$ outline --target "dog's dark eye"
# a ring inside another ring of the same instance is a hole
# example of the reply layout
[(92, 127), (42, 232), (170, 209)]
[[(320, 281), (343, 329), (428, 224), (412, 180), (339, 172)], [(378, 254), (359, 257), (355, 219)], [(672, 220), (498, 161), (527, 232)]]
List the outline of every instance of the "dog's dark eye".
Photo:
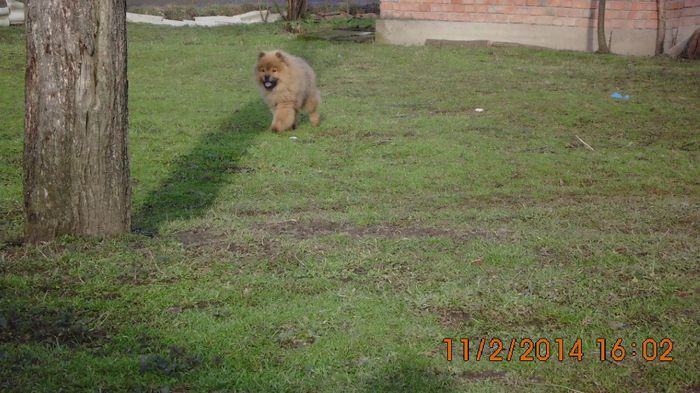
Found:
[(276, 72), (275, 73), (278, 71), (276, 70), (278, 69), (274, 68), (273, 67), (272, 72)]
[(264, 72), (264, 68), (260, 68), (259, 70), (260, 72)]

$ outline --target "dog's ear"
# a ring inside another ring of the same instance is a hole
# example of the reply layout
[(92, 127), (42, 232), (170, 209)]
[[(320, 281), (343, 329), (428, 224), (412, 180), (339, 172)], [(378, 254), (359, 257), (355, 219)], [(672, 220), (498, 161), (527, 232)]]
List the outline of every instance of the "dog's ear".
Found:
[(282, 52), (278, 51), (275, 54), (277, 58), (281, 61), (285, 61), (285, 57)]
[(258, 59), (260, 59), (265, 56), (265, 52), (260, 52), (258, 56)]

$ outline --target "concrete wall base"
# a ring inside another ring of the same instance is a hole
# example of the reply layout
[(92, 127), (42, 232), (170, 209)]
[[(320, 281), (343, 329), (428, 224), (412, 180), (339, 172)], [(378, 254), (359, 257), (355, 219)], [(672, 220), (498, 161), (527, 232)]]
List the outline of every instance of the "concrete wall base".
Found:
[[(427, 39), (462, 41), (485, 40), (512, 43), (557, 49), (594, 52), (597, 48), (596, 28), (592, 19), (590, 27), (577, 27), (496, 23), (453, 22), (428, 20), (378, 19), (376, 25), (376, 42), (404, 45), (424, 45)], [(656, 29), (607, 29), (608, 37), (612, 32), (611, 51), (618, 54), (644, 56), (653, 56), (655, 51)], [(679, 33), (679, 39), (684, 38), (685, 30)], [(688, 28), (689, 34), (693, 32)]]

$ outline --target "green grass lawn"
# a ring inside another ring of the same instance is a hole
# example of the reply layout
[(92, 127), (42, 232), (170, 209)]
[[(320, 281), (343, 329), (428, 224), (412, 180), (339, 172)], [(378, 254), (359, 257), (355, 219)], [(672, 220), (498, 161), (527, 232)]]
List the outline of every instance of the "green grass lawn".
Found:
[[(175, 392), (681, 392), (700, 390), (700, 63), (515, 48), (464, 48), (406, 47), (301, 40), (283, 32), (281, 25), (182, 29), (129, 25), (129, 133), (133, 183), (134, 233), (111, 239), (64, 238), (41, 246), (22, 245), (23, 30), (0, 28), (0, 392), (140, 391)], [(278, 47), (306, 58), (317, 71), (323, 98), (321, 127), (313, 129), (305, 118), (298, 130), (279, 134), (267, 131), (271, 117), (251, 80), (257, 52)], [(512, 361), (488, 361), (488, 347), (476, 361), (480, 338), (504, 340), (504, 359), (511, 338), (552, 341), (550, 360), (520, 361), (525, 349), (516, 348)], [(630, 345), (648, 339), (672, 339), (672, 362), (646, 361)], [(608, 352), (619, 337), (628, 350), (625, 360), (601, 362), (596, 338), (606, 338)], [(443, 338), (471, 339), (469, 362), (457, 345), (450, 363)], [(581, 338), (583, 361), (572, 360), (567, 352)], [(555, 338), (563, 338), (566, 360), (558, 361)], [(631, 95), (629, 102), (610, 99), (614, 90)]]

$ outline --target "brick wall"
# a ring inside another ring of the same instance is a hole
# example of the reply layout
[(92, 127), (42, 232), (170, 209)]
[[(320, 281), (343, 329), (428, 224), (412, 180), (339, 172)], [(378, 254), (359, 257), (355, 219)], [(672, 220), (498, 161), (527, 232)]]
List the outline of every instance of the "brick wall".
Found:
[[(498, 23), (580, 27), (594, 27), (597, 13), (597, 0), (381, 0), (381, 18)], [(657, 4), (655, 0), (608, 0), (606, 7), (606, 29), (624, 29), (655, 30), (657, 26)], [(667, 0), (668, 29), (679, 28), (685, 26), (700, 26), (700, 0)]]
[(667, 23), (669, 28), (678, 28), (688, 26), (700, 26), (700, 0), (674, 0), (672, 1), (667, 1), (666, 7)]

